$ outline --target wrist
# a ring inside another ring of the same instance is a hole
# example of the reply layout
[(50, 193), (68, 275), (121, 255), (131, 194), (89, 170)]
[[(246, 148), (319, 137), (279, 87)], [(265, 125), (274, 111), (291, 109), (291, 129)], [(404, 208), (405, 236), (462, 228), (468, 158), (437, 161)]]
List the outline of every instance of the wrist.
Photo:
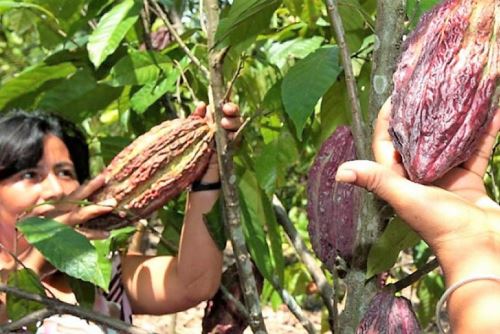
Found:
[(449, 286), (461, 280), (480, 275), (487, 275), (500, 276), (500, 253), (497, 247), (487, 243), (482, 243), (474, 242), (469, 248), (467, 242), (462, 242), (455, 247), (450, 248), (436, 252), (445, 277), (447, 286)]

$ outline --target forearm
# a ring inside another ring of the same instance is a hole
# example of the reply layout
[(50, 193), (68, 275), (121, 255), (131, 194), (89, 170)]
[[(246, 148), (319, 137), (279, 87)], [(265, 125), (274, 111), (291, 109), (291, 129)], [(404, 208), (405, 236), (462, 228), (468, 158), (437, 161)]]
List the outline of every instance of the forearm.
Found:
[[(478, 279), (460, 286), (449, 296), (447, 308), (453, 333), (490, 333), (500, 331), (500, 319), (497, 314), (500, 309), (500, 282), (486, 279)], [(445, 276), (447, 288), (469, 278), (492, 276), (500, 278), (500, 241), (489, 233), (482, 238), (471, 240), (463, 240), (456, 241), (454, 247), (440, 249), (438, 254)]]
[(209, 295), (217, 290), (219, 285), (222, 268), (222, 253), (212, 238), (204, 221), (203, 215), (209, 213), (218, 198), (218, 191), (209, 191), (193, 192), (189, 194), (178, 256), (177, 255), (176, 268), (177, 274), (192, 288), (200, 289)]

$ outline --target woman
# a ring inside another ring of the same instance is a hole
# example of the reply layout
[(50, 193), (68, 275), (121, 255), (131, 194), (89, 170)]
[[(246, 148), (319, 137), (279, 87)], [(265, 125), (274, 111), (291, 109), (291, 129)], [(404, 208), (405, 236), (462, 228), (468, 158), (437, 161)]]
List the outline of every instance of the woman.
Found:
[[(29, 209), (33, 209), (30, 214), (47, 216), (72, 226), (77, 225), (97, 216), (110, 212), (113, 208), (113, 201), (83, 207), (65, 204), (41, 204), (59, 199), (82, 200), (103, 185), (103, 177), (98, 177), (85, 184), (79, 185), (89, 176), (88, 151), (82, 135), (70, 124), (46, 115), (19, 112), (2, 117), (0, 121), (0, 276), (3, 283), (11, 271), (16, 270), (16, 263), (10, 253), (14, 253), (25, 265), (39, 274), (45, 287), (56, 297), (66, 302), (77, 303), (65, 276), (53, 270), (40, 253), (30, 246), (24, 238), (18, 236), (15, 229), (16, 222)], [(189, 192), (179, 250), (177, 257), (162, 256), (124, 255), (116, 262), (115, 275), (119, 277), (110, 288), (114, 295), (106, 298), (113, 307), (120, 303), (123, 320), (129, 320), (130, 313), (161, 314), (176, 312), (193, 306), (211, 297), (218, 289), (222, 266), (222, 254), (213, 241), (203, 222), (203, 214), (210, 211), (218, 196), (218, 190)], [(223, 108), (225, 116), (222, 121), (222, 126), (229, 131), (231, 137), (241, 124), (238, 107), (228, 102)], [(216, 183), (219, 179), (218, 167), (214, 155), (202, 179), (201, 184)], [(81, 231), (91, 240), (105, 237), (104, 232), (92, 231)], [(6, 320), (5, 304), (0, 303), (0, 324)], [(200, 105), (194, 113), (205, 117), (205, 105)], [(60, 333), (64, 332), (64, 324), (58, 323)], [(102, 308), (102, 297), (95, 302)], [(81, 328), (82, 334), (94, 329)], [(46, 326), (52, 326), (53, 322), (48, 321)], [(0, 301), (6, 301), (3, 294)], [(107, 313), (114, 313), (109, 308)]]
[(376, 162), (366, 161), (351, 161), (340, 166), (336, 177), (338, 181), (352, 183), (372, 191), (388, 202), (405, 221), (423, 238), (434, 251), (444, 272), (449, 294), (447, 309), (452, 330), (454, 334), (469, 333), (500, 333), (500, 206), (488, 197), (483, 181), (490, 156), (500, 129), (500, 108), (485, 134), (475, 154), (466, 162), (450, 171), (432, 185), (424, 185), (413, 183), (407, 179), (399, 155), (394, 148), (388, 131), (390, 108), (390, 102), (386, 102), (377, 119), (373, 142), (373, 149)]

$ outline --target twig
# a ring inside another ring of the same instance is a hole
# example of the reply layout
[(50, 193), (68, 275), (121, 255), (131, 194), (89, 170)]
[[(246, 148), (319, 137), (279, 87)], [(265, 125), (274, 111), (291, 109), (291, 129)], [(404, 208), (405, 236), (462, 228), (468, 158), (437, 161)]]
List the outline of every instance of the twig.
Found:
[(285, 303), (290, 311), (296, 318), (301, 324), (304, 328), (309, 334), (315, 334), (316, 332), (314, 326), (308, 318), (304, 315), (302, 310), (292, 295), (286, 290), (285, 290), (277, 280), (273, 278), (270, 283), (271, 283), (273, 287), (279, 294), (284, 303)]
[(18, 329), (25, 327), (42, 320), (47, 318), (57, 313), (56, 311), (45, 308), (33, 312), (18, 320), (4, 325), (0, 327), (0, 333), (10, 333), (14, 332)]
[(163, 246), (165, 246), (166, 249), (174, 254), (178, 254), (178, 247), (174, 244), (168, 240), (164, 238), (162, 234), (154, 228), (149, 221), (144, 225), (148, 228), (149, 232), (150, 231), (158, 237), (161, 244), (162, 242)]
[(164, 23), (169, 31), (186, 54), (197, 67), (202, 71), (204, 75), (208, 77), (210, 72), (201, 62), (191, 51), (184, 42), (170, 22), (167, 16), (163, 11), (159, 4), (158, 4), (156, 0), (151, 0), (154, 10), (152, 9), (161, 19)]
[(249, 324), (254, 333), (267, 333), (260, 305), (260, 297), (258, 292), (250, 258), (241, 224), (241, 218), (239, 196), (237, 186), (237, 180), (233, 162), (233, 151), (228, 146), (227, 133), (221, 125), (223, 114), (222, 108), (224, 96), (223, 57), (220, 50), (215, 50), (215, 34), (218, 26), (220, 10), (218, 0), (204, 0), (204, 8), (207, 20), (208, 57), (210, 66), (209, 77), (209, 94), (210, 102), (209, 106), (215, 110), (216, 137), (217, 155), (222, 186), (224, 223), (233, 247), (241, 285), (246, 306), (249, 311)]
[[(141, 22), (143, 29), (143, 36), (145, 45), (147, 50), (151, 51), (154, 49), (152, 43), (151, 36), (150, 23), (149, 6), (147, 1), (144, 1), (144, 8), (140, 11)], [(174, 108), (169, 101), (168, 94), (164, 94), (164, 95), (160, 97), (159, 101), (166, 111), (169, 119), (172, 119), (176, 117), (176, 112)], [(155, 57), (152, 57), (154, 62), (155, 66), (159, 69), (160, 73), (165, 73), (164, 69), (158, 64)]]
[(187, 87), (189, 91), (192, 96), (192, 99), (195, 101), (199, 101), (199, 100), (196, 95), (185, 75), (184, 71), (181, 66), (179, 62), (177, 60), (173, 60), (175, 65), (179, 68), (180, 74)]
[(248, 320), (250, 317), (248, 312), (244, 305), (237, 299), (233, 296), (229, 290), (222, 284), (221, 284), (219, 288), (220, 288), (223, 294), (224, 298), (233, 303), (236, 307), (240, 313), (242, 315)]
[(430, 272), (437, 268), (439, 264), (436, 258), (428, 262), (411, 274), (396, 282), (391, 284), (396, 292), (401, 290), (411, 285), (419, 280)]
[(233, 76), (229, 83), (227, 87), (226, 93), (224, 95), (224, 102), (228, 102), (235, 82), (239, 76), (244, 64), (244, 57), (240, 57), (239, 61), (238, 62), (237, 68), (233, 75)]
[(53, 310), (57, 313), (62, 314), (70, 314), (78, 317), (84, 319), (107, 326), (108, 327), (120, 331), (133, 334), (144, 334), (151, 333), (135, 326), (126, 323), (120, 320), (106, 316), (81, 308), (81, 307), (63, 302), (57, 299), (45, 297), (40, 295), (30, 293), (20, 289), (8, 286), (4, 284), (0, 284), (0, 291), (10, 294), (15, 295), (20, 298), (37, 302), (47, 306), (48, 309)]
[[(15, 262), (26, 270), (30, 275), (29, 274), (30, 279), (31, 279), (38, 283), (40, 278), (34, 275), (32, 270), (27, 267), (16, 255), (8, 249), (0, 242), (0, 248), (7, 252), (14, 260)], [(55, 296), (52, 291), (43, 285), (42, 285), (44, 289), (51, 297), (55, 298)]]
[(326, 0), (327, 7), (334, 32), (335, 38), (340, 49), (342, 65), (344, 70), (346, 83), (353, 121), (353, 134), (356, 145), (357, 158), (366, 160), (371, 158), (370, 148), (370, 141), (367, 133), (362, 115), (361, 107), (358, 95), (356, 83), (352, 67), (350, 53), (345, 38), (345, 32), (343, 26), (342, 19), (339, 13), (338, 8), (337, 0)]
[(323, 272), (315, 260), (313, 256), (298, 233), (293, 224), (288, 217), (287, 213), (280, 200), (277, 196), (273, 196), (273, 205), (277, 218), (278, 223), (282, 226), (290, 241), (302, 261), (316, 284), (319, 288), (320, 295), (327, 309), (329, 316), (329, 325), (332, 330), (334, 327), (334, 320), (336, 317), (336, 313), (334, 301), (334, 291), (328, 282)]

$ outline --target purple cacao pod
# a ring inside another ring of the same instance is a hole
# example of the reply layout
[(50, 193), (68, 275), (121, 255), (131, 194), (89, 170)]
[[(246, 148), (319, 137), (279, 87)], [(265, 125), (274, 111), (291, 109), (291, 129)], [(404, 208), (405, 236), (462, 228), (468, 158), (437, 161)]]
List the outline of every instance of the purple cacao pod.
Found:
[(393, 140), (394, 145), (401, 155), (406, 170), (411, 180), (421, 183), (429, 183), (439, 178), (452, 168), (469, 159), (477, 147), (478, 142), (492, 118), (499, 102), (500, 62), (500, 2), (496, 0), (446, 0), (422, 17), (414, 31), (405, 42), (400, 60), (393, 78), (394, 82), (394, 90), (391, 98), (392, 106), (389, 132)]
[(356, 334), (416, 334), (421, 332), (420, 326), (414, 312), (410, 301), (403, 297), (395, 297), (393, 293), (389, 291), (381, 291), (371, 301), (363, 318), (357, 329)]
[(355, 186), (348, 184), (335, 182), (335, 176), (339, 165), (347, 161), (356, 159), (354, 139), (348, 126), (340, 126), (323, 144), (308, 173), (307, 192), (308, 200), (307, 211), (309, 220), (308, 229), (313, 249), (320, 260), (332, 270), (337, 254), (347, 260), (352, 256), (355, 240), (357, 224), (357, 210), (360, 192)]

